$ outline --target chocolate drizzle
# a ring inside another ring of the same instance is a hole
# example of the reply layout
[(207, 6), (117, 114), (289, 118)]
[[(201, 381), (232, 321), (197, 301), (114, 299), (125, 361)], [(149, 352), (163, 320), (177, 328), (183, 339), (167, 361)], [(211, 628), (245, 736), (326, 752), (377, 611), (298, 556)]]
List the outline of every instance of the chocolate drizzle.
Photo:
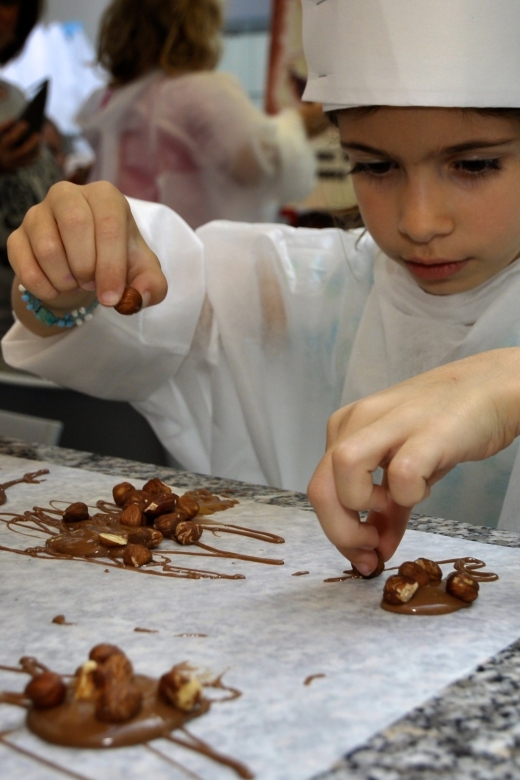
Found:
[[(177, 565), (173, 562), (173, 555), (235, 559), (271, 565), (284, 565), (284, 560), (249, 555), (219, 549), (198, 541), (188, 551), (184, 545), (172, 550), (164, 540), (160, 547), (155, 549), (150, 562), (141, 567), (127, 566), (122, 559), (124, 543), (132, 529), (120, 523), (121, 508), (105, 500), (98, 501), (93, 509), (99, 510), (87, 519), (77, 522), (64, 522), (64, 510), (59, 507), (67, 502), (55, 500), (46, 508), (37, 506), (21, 514), (3, 513), (0, 519), (13, 532), (38, 539), (46, 537), (45, 544), (19, 549), (0, 545), (0, 550), (22, 555), (45, 559), (52, 558), (83, 561), (100, 564), (104, 567), (122, 568), (152, 575), (191, 579), (218, 579), (239, 580), (245, 578), (243, 574), (228, 574)], [(273, 544), (283, 544), (285, 539), (277, 535), (236, 525), (219, 523), (209, 519), (208, 515), (227, 509), (238, 503), (235, 499), (222, 499), (206, 490), (188, 491), (185, 495), (198, 504), (199, 510), (196, 519), (201, 528), (217, 536), (223, 533), (235, 534)], [(122, 546), (111, 546), (103, 537), (104, 533), (122, 538)], [(33, 478), (42, 472), (24, 476)]]
[(0, 505), (6, 504), (7, 497), (5, 492), (8, 488), (20, 483), (33, 484), (40, 484), (43, 480), (36, 479), (39, 477), (50, 473), (48, 469), (43, 469), (38, 471), (26, 473), (20, 478), (3, 483), (0, 484)]

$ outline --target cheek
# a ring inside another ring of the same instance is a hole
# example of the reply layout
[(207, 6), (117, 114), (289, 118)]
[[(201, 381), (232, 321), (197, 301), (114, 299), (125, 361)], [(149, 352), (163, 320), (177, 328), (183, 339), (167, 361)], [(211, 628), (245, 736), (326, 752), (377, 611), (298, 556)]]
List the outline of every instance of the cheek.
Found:
[(353, 183), (358, 205), (365, 225), (370, 233), (380, 246), (381, 241), (395, 233), (397, 229), (397, 217), (392, 198), (384, 186), (364, 183), (354, 179)]

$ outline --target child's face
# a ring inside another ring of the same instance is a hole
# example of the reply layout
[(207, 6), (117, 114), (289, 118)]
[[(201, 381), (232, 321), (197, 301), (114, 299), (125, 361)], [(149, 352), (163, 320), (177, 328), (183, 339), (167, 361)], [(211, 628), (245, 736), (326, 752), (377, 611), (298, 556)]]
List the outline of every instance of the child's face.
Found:
[(473, 289), (492, 277), (520, 256), (520, 122), (458, 109), (389, 107), (377, 109), (363, 116), (347, 110), (338, 115), (341, 140), (350, 160), (358, 203), (366, 226), (383, 252), (407, 269), (422, 289), (433, 294), (453, 294)]

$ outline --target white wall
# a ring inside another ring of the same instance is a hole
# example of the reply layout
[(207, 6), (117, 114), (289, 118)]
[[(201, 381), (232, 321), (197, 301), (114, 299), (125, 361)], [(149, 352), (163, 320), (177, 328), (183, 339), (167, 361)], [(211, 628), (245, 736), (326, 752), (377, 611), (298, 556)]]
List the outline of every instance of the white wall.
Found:
[(60, 21), (79, 20), (83, 21), (86, 31), (93, 44), (96, 43), (100, 17), (108, 4), (108, 0), (47, 0), (47, 9), (45, 18), (50, 21)]

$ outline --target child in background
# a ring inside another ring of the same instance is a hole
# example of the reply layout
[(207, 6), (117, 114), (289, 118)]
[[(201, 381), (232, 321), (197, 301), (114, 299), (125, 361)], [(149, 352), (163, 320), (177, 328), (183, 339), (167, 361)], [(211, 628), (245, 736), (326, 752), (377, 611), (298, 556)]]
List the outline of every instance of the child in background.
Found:
[(245, 221), (275, 221), (282, 204), (303, 199), (314, 187), (314, 155), (306, 137), (304, 120), (309, 112), (286, 111), (272, 118), (255, 108), (235, 78), (227, 74), (214, 72), (221, 54), (223, 14), (220, 0), (113, 0), (106, 10), (102, 21), (98, 49), (99, 63), (110, 73), (110, 88), (96, 91), (80, 112), (78, 120), (97, 157), (91, 180), (109, 180), (126, 195), (166, 204), (176, 210), (194, 229), (213, 219), (229, 219)]
[[(139, 202), (128, 204), (113, 188), (101, 183), (77, 189), (58, 184), (42, 205), (32, 210), (10, 244), (12, 263), (22, 284), (58, 317), (76, 307), (101, 303), (90, 322), (67, 332), (42, 323), (27, 309), (16, 287), (13, 302), (20, 321), (2, 343), (8, 362), (84, 392), (131, 401), (148, 419), (165, 445), (188, 469), (302, 490), (324, 450), (326, 420), (334, 409), (429, 369), (492, 348), (520, 345), (520, 208), (520, 57), (515, 36), (516, 5), (509, 0), (350, 0), (346, 2), (304, 0), (305, 41), (310, 73), (307, 95), (335, 113), (343, 145), (351, 161), (357, 197), (368, 232), (296, 230), (278, 225), (240, 225), (218, 221), (193, 232), (165, 207)], [(328, 536), (358, 566), (373, 567), (377, 545), (388, 559), (402, 535), (409, 511), (369, 503), (366, 508), (385, 510), (363, 526), (344, 509), (361, 510), (341, 463), (342, 428), (348, 439), (360, 404), (336, 412), (329, 433), (339, 446), (323, 460), (311, 493)], [(468, 448), (456, 460), (489, 455), (509, 446), (484, 462), (459, 464), (435, 489), (419, 511), (496, 526), (516, 453), (514, 424), (493, 448)], [(131, 318), (123, 318), (112, 310), (127, 283), (141, 291), (150, 308)], [(391, 460), (394, 451), (375, 448), (368, 473)], [(474, 420), (458, 397), (448, 415)], [(416, 383), (406, 392), (427, 394), (428, 384)], [(146, 241), (161, 259), (162, 269)]]

